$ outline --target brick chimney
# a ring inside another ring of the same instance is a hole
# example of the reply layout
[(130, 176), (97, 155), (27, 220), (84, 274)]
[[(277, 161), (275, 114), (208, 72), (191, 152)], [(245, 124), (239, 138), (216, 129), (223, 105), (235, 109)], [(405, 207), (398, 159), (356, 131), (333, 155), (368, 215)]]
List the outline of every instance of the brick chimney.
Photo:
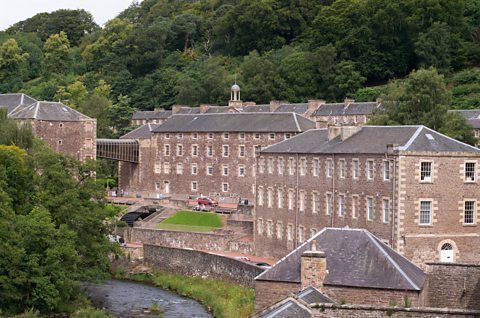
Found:
[(308, 100), (308, 114), (313, 114), (317, 108), (324, 104), (326, 104), (326, 101), (324, 100)]
[(158, 113), (159, 112), (163, 112), (165, 109), (161, 107), (155, 107), (154, 110), (154, 112)]
[(172, 108), (172, 113), (173, 115), (177, 113), (181, 110), (183, 106), (181, 105), (173, 105)]
[(332, 140), (341, 135), (341, 131), (342, 127), (339, 125), (328, 125), (328, 139), (329, 141)]
[(345, 126), (341, 126), (341, 140), (343, 141), (349, 138), (360, 131), (362, 128), (361, 126), (349, 125), (343, 125)]
[(345, 98), (344, 102), (344, 106), (346, 107), (352, 103), (356, 102), (355, 101), (354, 99)]
[(272, 112), (276, 111), (281, 104), (284, 104), (289, 102), (278, 100), (273, 100), (271, 101), (270, 102), (270, 112)]
[(316, 251), (316, 240), (313, 240), (311, 244), (311, 250), (304, 252), (301, 257), (301, 288), (302, 290), (310, 286), (312, 286), (320, 290), (323, 286), (325, 278), (328, 273), (327, 266), (327, 261), (325, 253), (321, 251)]
[(200, 113), (202, 113), (202, 114), (207, 112), (208, 110), (209, 108), (210, 110), (211, 105), (207, 104), (200, 104), (199, 109), (200, 107)]

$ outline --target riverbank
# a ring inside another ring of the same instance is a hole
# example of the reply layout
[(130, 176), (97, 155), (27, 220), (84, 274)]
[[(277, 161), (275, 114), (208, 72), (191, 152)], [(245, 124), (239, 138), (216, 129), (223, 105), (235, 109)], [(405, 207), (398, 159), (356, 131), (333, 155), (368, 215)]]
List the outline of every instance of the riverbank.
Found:
[(163, 289), (170, 290), (180, 295), (192, 298), (200, 302), (213, 314), (215, 318), (245, 318), (250, 316), (254, 310), (254, 301), (255, 297), (253, 289), (246, 288), (240, 285), (215, 279), (186, 276), (161, 272), (153, 273), (125, 274), (117, 274), (117, 278), (130, 280), (154, 285)]

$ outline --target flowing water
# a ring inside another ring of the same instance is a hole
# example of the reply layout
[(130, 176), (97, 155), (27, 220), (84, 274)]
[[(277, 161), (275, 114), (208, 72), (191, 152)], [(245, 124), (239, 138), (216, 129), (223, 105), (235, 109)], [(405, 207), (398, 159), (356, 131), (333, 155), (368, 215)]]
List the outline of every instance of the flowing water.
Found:
[(98, 284), (86, 284), (84, 287), (88, 296), (92, 301), (93, 305), (98, 308), (103, 308), (109, 313), (117, 317), (123, 318), (144, 317), (159, 317), (159, 314), (154, 315), (147, 312), (152, 306), (160, 308), (163, 312), (165, 318), (181, 318), (185, 317), (200, 318), (211, 318), (213, 317), (201, 304), (196, 301), (159, 288), (140, 283), (118, 280), (111, 280)]

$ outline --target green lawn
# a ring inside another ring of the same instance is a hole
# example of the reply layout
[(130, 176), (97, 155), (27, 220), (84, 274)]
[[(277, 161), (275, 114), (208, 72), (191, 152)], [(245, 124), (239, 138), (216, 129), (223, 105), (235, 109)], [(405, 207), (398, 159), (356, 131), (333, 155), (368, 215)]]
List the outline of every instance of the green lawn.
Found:
[(189, 211), (179, 211), (173, 216), (165, 220), (156, 226), (160, 229), (171, 230), (184, 231), (203, 232), (207, 232), (219, 228), (223, 227), (222, 219), (220, 216), (214, 213), (197, 212)]

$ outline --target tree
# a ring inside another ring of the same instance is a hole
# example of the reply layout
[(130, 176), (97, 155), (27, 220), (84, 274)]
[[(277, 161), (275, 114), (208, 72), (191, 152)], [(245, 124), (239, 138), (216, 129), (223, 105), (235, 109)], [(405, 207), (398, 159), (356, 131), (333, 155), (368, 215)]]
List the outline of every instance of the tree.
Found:
[(13, 90), (16, 85), (15, 84), (19, 85), (23, 79), (26, 74), (27, 70), (26, 68), (27, 64), (28, 53), (24, 53), (19, 47), (15, 39), (9, 39), (3, 43), (0, 47), (0, 91), (9, 91)]
[(420, 34), (418, 39), (415, 43), (415, 52), (419, 59), (418, 66), (425, 68), (432, 66), (434, 67), (443, 73), (448, 73), (451, 68), (452, 59), (454, 52), (451, 44), (454, 43), (454, 39), (449, 30), (448, 26), (444, 23), (434, 23), (430, 28), (423, 33)]
[(71, 68), (70, 51), (70, 44), (68, 39), (66, 33), (62, 31), (58, 34), (51, 35), (45, 43), (44, 48), (43, 70), (44, 74), (48, 77), (52, 74), (67, 74)]
[(135, 112), (135, 108), (131, 107), (131, 101), (129, 97), (120, 95), (118, 98), (117, 102), (112, 105), (108, 110), (110, 123), (113, 129), (113, 133), (115, 137), (119, 137), (131, 130), (130, 121), (134, 112)]
[(363, 83), (367, 80), (355, 68), (354, 62), (350, 61), (342, 61), (336, 65), (334, 74), (333, 84), (330, 89), (335, 99), (342, 99), (346, 97), (351, 96), (359, 89), (363, 87)]
[(77, 80), (71, 84), (66, 87), (64, 86), (59, 86), (54, 98), (55, 101), (60, 101), (73, 108), (78, 108), (80, 104), (84, 102), (87, 97), (88, 93), (87, 89), (81, 81)]

